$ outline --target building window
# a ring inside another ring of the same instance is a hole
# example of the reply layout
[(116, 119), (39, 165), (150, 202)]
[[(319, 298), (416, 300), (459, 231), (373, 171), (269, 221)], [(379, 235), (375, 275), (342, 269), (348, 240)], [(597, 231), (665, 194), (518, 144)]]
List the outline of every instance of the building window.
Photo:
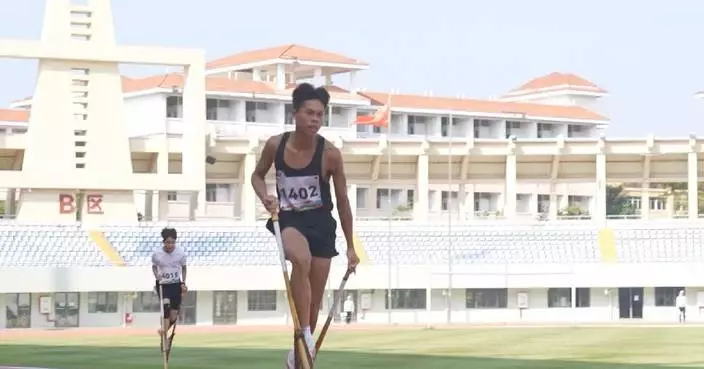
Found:
[(507, 303), (508, 289), (466, 289), (466, 308), (471, 309), (475, 308), (482, 309), (507, 308)]
[(407, 115), (407, 134), (410, 135), (420, 134), (424, 134), (424, 126), (426, 123), (426, 118), (423, 116)]
[(458, 192), (456, 191), (448, 192), (450, 191), (441, 191), (441, 209), (444, 211), (453, 210), (451, 211), (456, 211), (459, 209), (458, 198)]
[(400, 205), (401, 190), (399, 189), (377, 188), (376, 193), (376, 208), (380, 210), (389, 210), (389, 207), (394, 208)]
[(191, 194), (192, 193), (186, 192), (169, 191), (168, 193), (167, 191), (167, 197), (168, 201), (189, 201)]
[(587, 127), (579, 125), (568, 125), (568, 138), (575, 138), (586, 137), (585, 133), (587, 133)]
[(667, 206), (666, 207), (667, 201), (665, 198), (657, 197), (651, 197), (650, 199), (649, 197), (649, 202), (650, 210), (666, 210)]
[(364, 187), (357, 187), (356, 192), (356, 205), (357, 209), (366, 209), (367, 207), (367, 198), (369, 191), (369, 189)]
[(515, 121), (506, 121), (505, 125), (506, 129), (506, 138), (510, 138), (512, 136), (516, 136), (517, 138), (520, 136), (521, 126), (521, 122)]
[(627, 197), (628, 204), (635, 210), (642, 210), (641, 197), (636, 197), (630, 196), (632, 197)]
[(133, 312), (138, 313), (155, 313), (161, 311), (160, 303), (158, 295), (152, 291), (147, 292), (138, 292), (137, 297), (133, 302)]
[(684, 290), (684, 287), (655, 287), (655, 306), (664, 307), (670, 307), (675, 306), (675, 301), (678, 294), (680, 290)]
[(483, 119), (475, 119), (474, 122), (474, 138), (491, 138), (491, 129), (492, 121)]
[(181, 96), (168, 96), (166, 99), (166, 110), (167, 118), (182, 118), (183, 100)]
[(548, 291), (548, 308), (567, 308), (572, 306), (571, 297), (571, 288), (549, 288)]
[(258, 111), (268, 111), (268, 104), (265, 102), (261, 102), (247, 101), (245, 104), (245, 110), (246, 122), (257, 122), (257, 115)]
[(277, 311), (277, 291), (273, 290), (253, 290), (248, 292), (247, 296), (248, 302), (248, 311)]
[(206, 184), (206, 202), (233, 202), (233, 184)]
[[(426, 309), (426, 289), (393, 289), (391, 292), (391, 309), (404, 309), (411, 310)], [(389, 310), (388, 294), (385, 303), (385, 308)]]
[[(285, 110), (284, 108), (285, 115), (285, 119), (284, 124), (289, 125), (293, 125), (294, 121), (292, 104), (285, 104)], [(361, 127), (363, 126), (357, 126), (359, 127), (357, 128)]]
[(220, 120), (228, 120), (226, 114), (222, 115), (218, 112), (223, 112), (227, 113), (230, 106), (230, 100), (214, 99), (206, 99), (206, 119), (215, 121)]
[(213, 325), (236, 324), (237, 320), (237, 312), (238, 308), (237, 301), (237, 291), (213, 291)]
[(579, 308), (586, 308), (590, 307), (590, 288), (576, 288), (576, 307)]
[(410, 189), (406, 191), (406, 204), (408, 208), (412, 210), (414, 205), (414, 190), (412, 189)]
[(551, 124), (542, 123), (538, 123), (537, 128), (537, 132), (538, 138), (553, 138), (555, 137), (554, 128), (555, 126)]
[(28, 293), (10, 293), (5, 295), (6, 315), (6, 328), (31, 328), (31, 295)]
[(118, 297), (118, 292), (89, 292), (88, 295), (88, 313), (116, 313), (118, 309), (117, 305)]

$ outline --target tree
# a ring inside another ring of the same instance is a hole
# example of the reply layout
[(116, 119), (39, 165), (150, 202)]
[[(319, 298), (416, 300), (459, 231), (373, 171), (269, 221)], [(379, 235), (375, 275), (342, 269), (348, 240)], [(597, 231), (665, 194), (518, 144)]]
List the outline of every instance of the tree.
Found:
[[(671, 182), (669, 183), (653, 184), (653, 188), (662, 188), (667, 189), (667, 196), (672, 197), (674, 210), (672, 209), (673, 213), (676, 214), (683, 210), (688, 210), (688, 182)], [(700, 182), (698, 185), (698, 214), (704, 214), (704, 185)]]
[(559, 217), (560, 216), (567, 217), (584, 217), (589, 216), (589, 214), (588, 210), (580, 208), (580, 207), (575, 205), (571, 205), (566, 208), (558, 212)]
[(637, 213), (637, 211), (630, 201), (629, 197), (624, 194), (624, 185), (606, 185), (606, 215), (633, 215)]

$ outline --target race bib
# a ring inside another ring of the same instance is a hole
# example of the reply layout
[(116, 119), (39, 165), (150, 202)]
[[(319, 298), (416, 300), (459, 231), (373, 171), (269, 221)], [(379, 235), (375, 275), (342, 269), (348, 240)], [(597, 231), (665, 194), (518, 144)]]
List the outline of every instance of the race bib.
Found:
[(281, 171), (277, 175), (277, 189), (279, 198), (280, 208), (282, 211), (293, 210), (299, 211), (310, 210), (322, 207), (323, 203), (320, 188), (320, 179), (318, 175), (312, 176), (286, 177)]
[(160, 283), (162, 283), (166, 284), (171, 283), (180, 282), (180, 271), (176, 270), (171, 270), (173, 271), (162, 271), (160, 274)]

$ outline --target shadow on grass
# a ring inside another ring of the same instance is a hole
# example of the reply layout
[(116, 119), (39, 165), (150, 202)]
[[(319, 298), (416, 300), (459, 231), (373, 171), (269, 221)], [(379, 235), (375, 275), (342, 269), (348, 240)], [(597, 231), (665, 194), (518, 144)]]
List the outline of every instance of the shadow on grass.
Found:
[[(336, 351), (328, 351), (322, 350), (316, 363), (316, 369), (378, 369), (383, 368), (408, 369), (548, 369), (683, 369), (692, 367), (662, 364), (619, 364), (603, 362), (583, 362), (559, 360), (538, 360), (461, 356), (427, 356), (383, 353)], [(158, 347), (149, 348), (78, 346), (54, 346), (14, 345), (0, 346), (0, 366), (32, 366), (61, 369), (150, 369), (162, 367), (161, 354)], [(233, 368), (260, 369), (275, 369), (284, 367), (285, 350), (229, 348), (210, 348), (174, 347), (169, 364), (170, 369), (229, 369)]]

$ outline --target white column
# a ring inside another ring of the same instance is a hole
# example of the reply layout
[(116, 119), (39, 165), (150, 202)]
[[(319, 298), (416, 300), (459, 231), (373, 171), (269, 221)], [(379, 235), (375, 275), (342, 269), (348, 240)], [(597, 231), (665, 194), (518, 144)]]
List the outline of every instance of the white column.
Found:
[(427, 154), (422, 154), (418, 157), (417, 166), (417, 193), (418, 199), (417, 204), (414, 205), (414, 213), (413, 215), (415, 220), (424, 221), (428, 221), (428, 209), (429, 203), (428, 199), (429, 185), (429, 158)]
[(165, 133), (160, 139), (162, 144), (157, 155), (157, 166), (156, 170), (159, 176), (166, 176), (169, 172), (169, 154), (168, 139), (168, 135)]
[(163, 221), (168, 219), (169, 208), (168, 199), (168, 191), (158, 191), (158, 205), (157, 203), (158, 209), (158, 220)]
[(509, 153), (506, 158), (506, 166), (505, 170), (506, 174), (505, 181), (504, 206), (503, 214), (507, 218), (515, 218), (516, 212), (516, 199), (517, 161), (515, 153)]
[(649, 204), (650, 194), (650, 179), (651, 159), (650, 155), (645, 155), (642, 160), (643, 164), (643, 172), (642, 174), (643, 178), (641, 182), (641, 218), (646, 220), (650, 218), (650, 208)]
[(205, 189), (200, 191), (191, 191), (190, 202), (190, 213), (189, 218), (193, 221), (203, 217), (207, 215), (206, 195)]
[(347, 194), (348, 192), (348, 197), (353, 218), (356, 218), (357, 212), (357, 184), (349, 184), (348, 187)]
[(468, 212), (469, 212), (467, 200), (468, 196), (467, 191), (468, 186), (463, 183), (459, 185), (458, 194), (458, 202), (459, 200), (458, 208), (458, 219), (461, 221), (468, 219)]
[(241, 196), (241, 200), (240, 204), (241, 208), (242, 220), (246, 222), (252, 222), (256, 221), (257, 202), (258, 200), (257, 196), (250, 182), (249, 178), (254, 171), (256, 166), (256, 155), (251, 152), (246, 154), (243, 161), (242, 181)]
[(356, 77), (356, 72), (354, 71), (350, 72), (349, 73), (349, 80), (348, 89), (351, 93), (355, 93), (357, 92)]
[(466, 219), (470, 220), (474, 219), (475, 215), (475, 184), (467, 184), (466, 197), (464, 204), (466, 209), (465, 214)]
[(556, 183), (554, 181), (550, 183), (549, 204), (549, 219), (553, 220), (557, 219), (560, 205), (558, 201), (558, 196), (556, 187)]
[(687, 170), (688, 168), (688, 219), (698, 219), (698, 156), (696, 152), (689, 152), (688, 155)]
[[(149, 221), (154, 220), (154, 202), (155, 196), (153, 190), (145, 190), (144, 193), (144, 208), (143, 213), (144, 219), (149, 220)], [(158, 197), (157, 200), (158, 202)]]
[(276, 87), (279, 89), (285, 89), (286, 85), (285, 66), (284, 64), (277, 64), (276, 67)]
[(607, 180), (606, 175), (606, 155), (602, 152), (596, 153), (596, 181), (597, 185), (596, 192), (593, 219), (603, 226), (606, 221), (606, 184)]
[(650, 211), (649, 202), (650, 196), (649, 192), (650, 188), (650, 184), (648, 180), (642, 183), (641, 188), (641, 218), (647, 221), (650, 217)]

